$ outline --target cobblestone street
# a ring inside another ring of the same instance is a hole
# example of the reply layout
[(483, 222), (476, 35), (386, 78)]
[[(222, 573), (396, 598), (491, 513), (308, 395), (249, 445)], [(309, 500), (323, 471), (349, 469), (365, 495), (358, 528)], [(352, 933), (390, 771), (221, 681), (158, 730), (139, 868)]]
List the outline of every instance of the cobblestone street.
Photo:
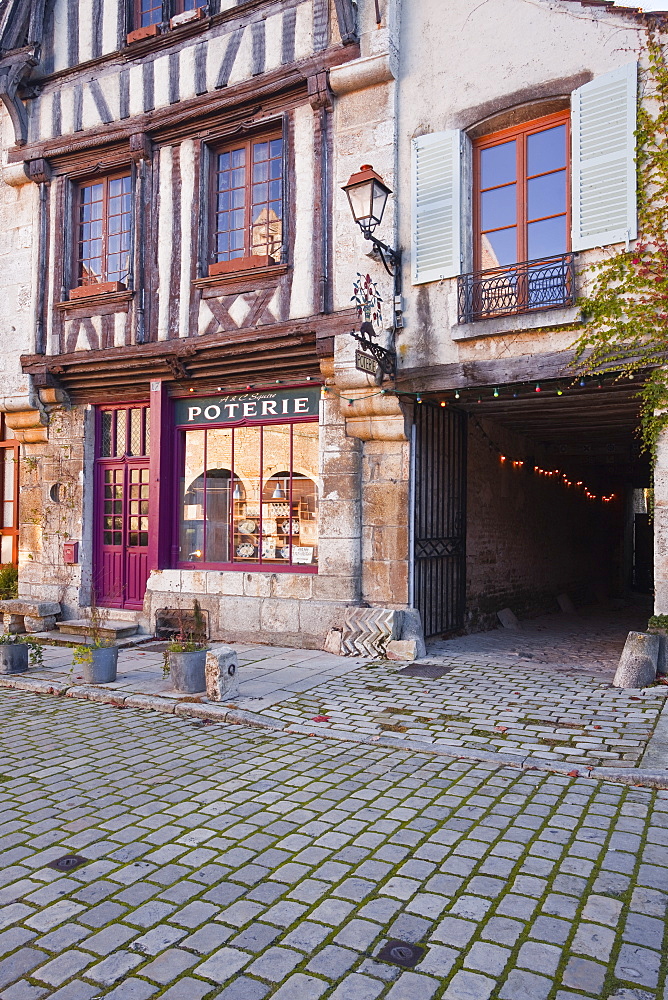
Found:
[[(103, 996), (121, 1000), (265, 1000), (377, 1000), (575, 1000), (583, 997), (622, 1000), (665, 1000), (665, 970), (661, 963), (668, 881), (668, 792), (441, 758), (382, 747), (203, 723), (112, 706), (5, 690), (0, 693), (3, 752), (0, 768), (2, 854), (0, 996), (4, 1000), (88, 1000)], [(406, 970), (378, 955), (390, 938), (422, 946), (416, 965)], [(47, 866), (65, 854), (81, 855), (87, 863), (65, 874)]]

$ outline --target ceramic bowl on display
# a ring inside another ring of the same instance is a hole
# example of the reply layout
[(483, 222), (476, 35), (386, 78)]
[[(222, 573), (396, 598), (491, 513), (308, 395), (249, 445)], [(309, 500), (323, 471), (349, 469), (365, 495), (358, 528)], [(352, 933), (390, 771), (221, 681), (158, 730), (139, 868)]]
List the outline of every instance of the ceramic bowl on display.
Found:
[(289, 559), (290, 555), (290, 546), (283, 546), (278, 550), (278, 554), (280, 558), (285, 559)]
[(255, 533), (256, 529), (256, 522), (251, 519), (247, 519), (242, 521), (238, 525), (238, 531), (243, 534), (251, 534)]
[(255, 554), (255, 546), (248, 542), (243, 542), (237, 546), (236, 553), (238, 557), (245, 558), (252, 558)]
[(277, 522), (273, 519), (269, 518), (262, 521), (262, 535), (272, 535), (276, 534), (277, 530)]
[(291, 522), (287, 520), (281, 523), (280, 528), (283, 533), (287, 534), (291, 531), (293, 535), (298, 535), (300, 531), (300, 523), (299, 519), (294, 518)]

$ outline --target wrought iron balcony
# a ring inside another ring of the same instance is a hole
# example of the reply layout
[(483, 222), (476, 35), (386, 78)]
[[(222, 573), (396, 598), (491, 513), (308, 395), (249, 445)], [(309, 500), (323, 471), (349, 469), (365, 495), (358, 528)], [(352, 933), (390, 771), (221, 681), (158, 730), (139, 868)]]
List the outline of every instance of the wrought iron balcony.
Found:
[(467, 274), (458, 277), (458, 323), (466, 323), (485, 318), (517, 314), (575, 304), (575, 282), (574, 253), (560, 255)]

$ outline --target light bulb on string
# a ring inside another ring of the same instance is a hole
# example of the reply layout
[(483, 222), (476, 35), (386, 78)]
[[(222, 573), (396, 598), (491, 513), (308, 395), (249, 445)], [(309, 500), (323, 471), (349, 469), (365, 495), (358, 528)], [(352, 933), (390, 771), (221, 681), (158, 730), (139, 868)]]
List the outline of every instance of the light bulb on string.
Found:
[(579, 379), (579, 383), (580, 387), (584, 387), (586, 383), (584, 378)]
[(446, 407), (447, 405), (446, 401), (441, 401), (440, 404), (441, 407)]
[(541, 392), (541, 388), (540, 383), (536, 383), (535, 390), (537, 393)]
[(497, 387), (494, 388), (493, 396), (496, 398), (500, 397), (499, 396), (499, 391)]
[(456, 390), (455, 393), (455, 399), (459, 399), (460, 398), (460, 394), (459, 390)]
[(560, 389), (557, 390), (557, 395), (560, 396), (564, 395), (563, 394), (563, 391)]
[(417, 395), (416, 400), (417, 403), (420, 404), (422, 403), (422, 399), (420, 395)]

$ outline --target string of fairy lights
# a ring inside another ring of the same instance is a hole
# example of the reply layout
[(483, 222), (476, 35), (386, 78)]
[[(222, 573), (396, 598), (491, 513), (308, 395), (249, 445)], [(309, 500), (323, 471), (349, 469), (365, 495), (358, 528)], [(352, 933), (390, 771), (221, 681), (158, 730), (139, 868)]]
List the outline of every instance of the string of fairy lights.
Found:
[[(425, 399), (425, 393), (413, 392), (396, 387), (390, 389), (382, 388), (362, 396), (342, 393), (327, 385), (322, 385), (322, 397), (334, 397), (352, 407), (359, 401), (383, 395), (391, 395), (414, 399), (417, 404), (426, 403), (444, 408), (451, 404), (449, 398)], [(617, 499), (614, 493), (606, 494), (596, 493), (582, 480), (569, 477), (566, 472), (558, 468), (547, 468), (534, 464), (532, 470), (535, 475), (557, 482), (568, 489), (590, 501), (600, 501), (607, 504)], [(583, 376), (573, 380), (563, 381), (556, 384), (551, 381), (548, 392), (560, 397), (573, 388), (603, 388), (604, 377), (587, 378)], [(524, 469), (527, 464), (527, 460), (509, 456), (491, 439), (477, 419), (475, 425), (488, 442), (489, 448), (497, 453), (502, 466), (518, 470)], [(467, 390), (457, 388), (449, 392), (455, 403), (463, 396), (476, 399), (479, 404), (483, 402), (483, 397), (497, 399), (502, 396), (500, 387), (487, 387), (486, 393), (479, 389)], [(538, 394), (545, 390), (540, 382), (533, 382), (517, 383), (504, 390), (503, 397), (510, 399), (527, 398), (523, 388), (529, 385), (531, 392)], [(627, 380), (633, 380), (633, 374), (626, 376)], [(440, 398), (448, 394), (439, 393)], [(616, 374), (615, 381), (619, 381)]]

